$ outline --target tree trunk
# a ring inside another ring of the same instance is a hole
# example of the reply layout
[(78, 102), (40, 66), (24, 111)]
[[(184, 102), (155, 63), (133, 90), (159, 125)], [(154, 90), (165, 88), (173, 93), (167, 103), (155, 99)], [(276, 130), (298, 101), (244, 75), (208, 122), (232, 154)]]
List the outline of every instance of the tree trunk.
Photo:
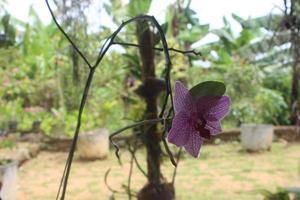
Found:
[(291, 110), (291, 115), (290, 120), (291, 118), (291, 124), (295, 125), (297, 122), (297, 117), (298, 119), (297, 113), (298, 113), (300, 109), (299, 100), (300, 102), (299, 95), (300, 91), (299, 90), (300, 69), (300, 30), (299, 26), (300, 22), (297, 17), (297, 14), (299, 14), (299, 7), (300, 7), (299, 3), (292, 0), (291, 5), (290, 18), (295, 20), (292, 27), (291, 28), (291, 35), (292, 55), (293, 59), (292, 74), (291, 96), (291, 100), (290, 104)]
[[(157, 129), (156, 125), (143, 126), (144, 132), (143, 143), (145, 144), (147, 152), (147, 162), (148, 180), (148, 184), (144, 186), (141, 190), (138, 195), (138, 199), (141, 200), (155, 199), (158, 200), (170, 200), (174, 199), (174, 190), (173, 185), (165, 183), (160, 170), (161, 153), (160, 140), (160, 135)], [(142, 96), (146, 102), (145, 119), (154, 119), (158, 117), (157, 102), (157, 97), (158, 93), (153, 91), (159, 91), (160, 87), (159, 80), (155, 79), (155, 67), (154, 58), (155, 56), (154, 51), (151, 47), (154, 45), (153, 40), (153, 33), (150, 31), (148, 21), (138, 21), (137, 24), (137, 34), (138, 41), (141, 46), (139, 50), (141, 56), (142, 64), (142, 76), (141, 78), (143, 82), (142, 86), (140, 88)]]
[[(144, 85), (146, 85), (147, 80), (151, 78), (155, 78), (154, 53), (152, 49), (144, 46), (149, 46), (153, 45), (152, 33), (150, 32), (148, 22), (144, 21), (137, 22), (137, 28), (138, 42), (142, 47), (139, 49), (142, 61), (142, 80)], [(159, 136), (157, 132), (157, 128), (155, 124), (150, 126), (144, 127), (145, 133), (144, 143), (145, 143), (147, 150), (147, 157), (148, 175), (149, 173), (148, 179), (149, 183), (156, 184), (160, 183), (160, 157), (161, 151), (159, 143)], [(152, 119), (157, 118), (157, 101), (156, 97), (153, 97), (147, 94), (144, 98), (146, 103), (145, 118), (148, 119)], [(145, 87), (144, 90), (148, 90)]]
[(297, 117), (298, 119), (297, 112), (298, 114), (300, 109), (299, 88), (300, 68), (300, 65), (299, 58), (296, 58), (297, 61), (293, 64), (292, 71), (292, 79), (291, 96), (291, 106), (290, 104), (291, 110), (291, 124), (295, 125), (297, 122)]

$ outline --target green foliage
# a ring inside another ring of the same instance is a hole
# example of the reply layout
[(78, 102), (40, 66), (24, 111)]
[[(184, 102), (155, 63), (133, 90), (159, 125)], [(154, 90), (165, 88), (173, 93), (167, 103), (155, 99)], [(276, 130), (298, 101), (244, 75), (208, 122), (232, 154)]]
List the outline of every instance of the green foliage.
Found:
[[(80, 81), (75, 84), (72, 74), (74, 61), (70, 56), (70, 46), (62, 37), (54, 23), (45, 25), (32, 7), (30, 13), (30, 23), (19, 22), (13, 17), (4, 13), (1, 17), (0, 33), (9, 34), (10, 46), (0, 46), (0, 82), (4, 83), (0, 87), (0, 124), (4, 124), (10, 120), (17, 120), (21, 129), (29, 129), (33, 121), (42, 120), (41, 126), (45, 134), (64, 134), (72, 137), (75, 128), (80, 100), (88, 70), (81, 60), (79, 64)], [(225, 86), (219, 82), (224, 82), (227, 90), (225, 94), (231, 96), (232, 104), (230, 114), (226, 119), (226, 123), (235, 125), (241, 122), (251, 122), (281, 124), (288, 124), (288, 109), (287, 104), (290, 100), (290, 87), (291, 83), (290, 70), (274, 70), (278, 65), (279, 56), (286, 60), (280, 52), (272, 51), (272, 55), (277, 58), (269, 57), (259, 61), (267, 66), (258, 69), (253, 52), (258, 49), (261, 54), (270, 48), (260, 48), (271, 40), (261, 30), (261, 25), (267, 21), (263, 18), (246, 20), (236, 15), (232, 15), (234, 19), (241, 24), (242, 30), (238, 35), (234, 34), (228, 20), (224, 18), (224, 28), (210, 31), (219, 37), (219, 41), (204, 46), (199, 49), (211, 65), (207, 69), (195, 64), (194, 61), (200, 61), (202, 57), (191, 55), (185, 56), (178, 54), (171, 53), (172, 61), (172, 80), (180, 79), (190, 85), (202, 83), (191, 90), (199, 94), (215, 92), (219, 95), (225, 93)], [(97, 69), (90, 93), (82, 118), (82, 131), (87, 131), (99, 127), (106, 127), (110, 130), (115, 130), (129, 122), (142, 118), (145, 105), (133, 92), (140, 83), (141, 71), (141, 63), (138, 50), (131, 47), (124, 47), (126, 53), (122, 54), (118, 51), (110, 51)], [(162, 22), (162, 29), (167, 35), (168, 42), (170, 47), (186, 50), (190, 50), (193, 44), (199, 41), (209, 33), (209, 25), (200, 23), (195, 11), (190, 7), (190, 0), (185, 0), (174, 3), (167, 8), (165, 22)], [(130, 0), (127, 4), (119, 0), (113, 0), (105, 4), (105, 9), (116, 24), (120, 24), (125, 18), (139, 14), (147, 14), (151, 5), (151, 1)], [(99, 38), (105, 38), (112, 32), (109, 27), (102, 26), (100, 33), (90, 33), (82, 31), (88, 26), (83, 20), (65, 26), (81, 29), (76, 32), (76, 38), (89, 38), (89, 44), (80, 45), (89, 58), (93, 58), (93, 49), (99, 48)], [(134, 26), (129, 26), (124, 29), (127, 33), (119, 35), (117, 40), (127, 42), (136, 43)], [(156, 74), (163, 74), (165, 61), (161, 53), (156, 53)], [(277, 44), (285, 44), (288, 39), (285, 34), (277, 38)], [(155, 45), (159, 46), (160, 38), (157, 31), (153, 30)], [(258, 44), (252, 42), (263, 37), (267, 39)], [(129, 79), (133, 80), (133, 86), (126, 85)], [(208, 90), (203, 90), (202, 84), (209, 85)], [(17, 38), (14, 32), (19, 29)], [(68, 16), (73, 12), (68, 10)], [(32, 112), (37, 107), (38, 111)]]
[(194, 43), (198, 41), (203, 38), (203, 37), (207, 35), (209, 29), (209, 25), (196, 25), (189, 29), (187, 27), (186, 29), (181, 31), (178, 36), (178, 39), (183, 41), (185, 42)]
[(258, 92), (258, 93), (255, 97), (255, 102), (257, 102), (257, 108), (256, 112), (258, 116), (261, 116), (261, 121), (265, 123), (278, 124), (286, 124), (289, 122), (288, 117), (288, 108), (287, 104), (284, 100), (280, 93), (274, 90), (267, 89), (263, 88), (261, 88)]
[(283, 97), (286, 102), (290, 102), (291, 90), (290, 91), (291, 79), (291, 75), (290, 77), (291, 71), (288, 69), (279, 69), (277, 70), (272, 70), (264, 74), (263, 81), (263, 83), (264, 87), (278, 91)]
[[(3, 139), (5, 140), (1, 140), (0, 143), (0, 149), (5, 148), (13, 149), (16, 145), (15, 141), (14, 141), (7, 139)], [(1, 162), (0, 165), (2, 164)]]
[(195, 97), (206, 96), (220, 96), (224, 95), (225, 91), (226, 91), (226, 87), (222, 82), (212, 81), (205, 81), (207, 82), (203, 82), (196, 85), (192, 88), (190, 90), (191, 94)]
[[(19, 129), (30, 130), (33, 121), (39, 120), (42, 122), (41, 127), (45, 134), (64, 134), (72, 137), (77, 119), (79, 103), (84, 84), (73, 86), (71, 70), (72, 70), (71, 61), (68, 57), (68, 44), (61, 39), (62, 37), (54, 23), (48, 25), (44, 25), (35, 11), (31, 8), (30, 13), (31, 23), (23, 25), (24, 31), (20, 36), (18, 46), (12, 46), (8, 48), (0, 48), (0, 67), (0, 81), (5, 84), (0, 86), (0, 109), (1, 113), (0, 120), (2, 129), (5, 129), (6, 123), (10, 120), (17, 120)], [(110, 59), (104, 60), (99, 72), (97, 71), (96, 76), (99, 76), (93, 84), (93, 92), (87, 103), (87, 107), (83, 114), (83, 119), (82, 131), (86, 131), (100, 127), (106, 127), (114, 130), (124, 123), (122, 114), (123, 105), (120, 93), (123, 87), (122, 82), (124, 78), (119, 55), (112, 53)], [(83, 79), (86, 78), (87, 71), (83, 68), (79, 68)], [(112, 71), (111, 64), (117, 67)]]
[(10, 120), (16, 120), (20, 119), (20, 114), (23, 113), (22, 103), (23, 103), (21, 99), (19, 99), (12, 101), (6, 101), (2, 99), (0, 101), (0, 109), (1, 113), (0, 120), (2, 122), (6, 122)]
[(0, 30), (0, 35), (2, 31), (3, 32), (1, 36), (4, 36), (4, 38), (1, 37), (0, 40), (0, 47), (7, 47), (13, 45), (15, 42), (16, 36), (16, 32), (15, 28), (11, 23), (11, 16), (9, 14), (5, 14), (1, 19)]
[(122, 17), (127, 17), (128, 15), (128, 10), (127, 8), (121, 0), (110, 0), (110, 2), (108, 3), (104, 3), (104, 7), (107, 13), (112, 16), (113, 21), (118, 24), (120, 24), (122, 21)]
[(11, 162), (13, 161), (9, 159), (1, 159), (0, 161), (0, 165), (5, 165), (10, 163)]
[(288, 123), (287, 112), (287, 104), (281, 94), (275, 90), (264, 88), (262, 82), (262, 77), (258, 69), (251, 65), (244, 65), (243, 67), (235, 66), (236, 67), (231, 67), (225, 75), (225, 84), (227, 84), (228, 92), (229, 96), (231, 96), (233, 101), (232, 108), (232, 114), (237, 121), (250, 123), (252, 122), (261, 123), (284, 124)]
[(264, 200), (290, 200), (290, 199), (289, 195), (287, 191), (281, 188), (280, 187), (276, 193), (272, 193), (269, 191), (265, 190), (261, 190), (260, 193), (264, 196)]
[(258, 192), (264, 196), (264, 200), (299, 200), (300, 198), (300, 188), (278, 188), (276, 192), (274, 193), (271, 192), (267, 190), (261, 190)]
[[(201, 48), (211, 63), (211, 69), (204, 70), (208, 72), (206, 80), (219, 80), (224, 81), (227, 88), (227, 94), (232, 98), (231, 115), (226, 119), (236, 121), (238, 125), (243, 122), (282, 124), (289, 124), (289, 112), (288, 105), (290, 101), (290, 87), (291, 83), (290, 70), (279, 68), (280, 64), (279, 60), (287, 60), (286, 54), (281, 51), (276, 51), (280, 48), (268, 48), (274, 38), (268, 40), (269, 36), (264, 34), (262, 30), (262, 23), (266, 26), (267, 18), (250, 19), (246, 20), (238, 16), (233, 14), (233, 18), (241, 25), (242, 29), (238, 35), (234, 34), (230, 24), (226, 18), (223, 19), (225, 25), (220, 29), (212, 30), (213, 33), (219, 37), (218, 41), (208, 44)], [(278, 40), (275, 45), (285, 44), (279, 41), (288, 41), (285, 36), (280, 35), (280, 37), (274, 37)], [(275, 53), (272, 57), (265, 53), (266, 51)], [(257, 59), (258, 53), (262, 58)], [(262, 67), (262, 62), (265, 65)]]
[(142, 0), (144, 1), (136, 0), (131, 0), (128, 5), (128, 14), (129, 12), (132, 16), (136, 16), (142, 14), (147, 14), (148, 10), (150, 9), (151, 3), (153, 1), (149, 0)]
[(169, 25), (168, 30), (168, 35), (169, 37), (173, 36), (178, 40), (176, 41), (182, 45), (184, 44), (188, 46), (196, 42), (197, 42), (207, 35), (209, 31), (209, 25), (207, 24), (200, 24), (198, 17), (197, 19), (197, 14), (190, 6), (192, 1), (188, 0), (184, 0), (182, 1), (178, 1), (175, 3), (169, 6), (167, 12), (166, 17), (166, 21)]

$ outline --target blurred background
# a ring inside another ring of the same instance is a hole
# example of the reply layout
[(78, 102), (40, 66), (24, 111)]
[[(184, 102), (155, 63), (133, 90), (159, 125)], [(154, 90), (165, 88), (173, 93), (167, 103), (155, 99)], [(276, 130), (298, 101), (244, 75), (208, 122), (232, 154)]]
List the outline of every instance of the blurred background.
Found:
[[(277, 191), (278, 187), (293, 187), (299, 185), (298, 167), (300, 158), (300, 148), (297, 142), (300, 111), (300, 91), (299, 87), (300, 71), (300, 2), (292, 0), (239, 1), (235, 0), (170, 0), (166, 1), (150, 0), (143, 1), (123, 0), (98, 1), (94, 0), (49, 1), (59, 22), (91, 63), (95, 61), (104, 42), (117, 28), (122, 22), (138, 14), (148, 14), (156, 17), (163, 29), (170, 47), (186, 51), (194, 50), (201, 55), (171, 52), (172, 66), (171, 77), (172, 81), (181, 80), (190, 88), (200, 82), (211, 80), (224, 82), (227, 88), (226, 95), (230, 96), (232, 102), (230, 113), (222, 122), (224, 134), (215, 140), (204, 150), (200, 159), (195, 161), (184, 154), (176, 188), (180, 199), (263, 199)], [(4, 155), (15, 154), (25, 160), (31, 160), (20, 167), (17, 199), (53, 199), (67, 154), (59, 150), (67, 151), (76, 126), (79, 104), (89, 71), (88, 67), (60, 32), (53, 21), (44, 1), (30, 0), (0, 0), (0, 131), (1, 139), (0, 146)], [(113, 45), (96, 71), (82, 119), (81, 132), (90, 132), (103, 127), (111, 132), (143, 118), (145, 104), (135, 92), (141, 83), (142, 65), (138, 48), (124, 45)], [(108, 199), (110, 195), (103, 182), (104, 166), (111, 165), (116, 170), (109, 176), (113, 177), (128, 170), (129, 166), (118, 167), (114, 154), (110, 152), (107, 160), (84, 164), (79, 162), (75, 164), (74, 177), (84, 177), (88, 180), (71, 180), (70, 199)], [(240, 127), (244, 124), (269, 124), (274, 126), (273, 150), (258, 154), (248, 154), (240, 144)], [(129, 25), (117, 36), (117, 42), (138, 44), (138, 33), (135, 26)], [(165, 62), (163, 52), (155, 51), (156, 77), (162, 77)], [(161, 47), (159, 35), (156, 29), (150, 25), (154, 46)], [(39, 148), (26, 145), (25, 154), (20, 145), (20, 141), (39, 144)], [(143, 180), (142, 175), (135, 175), (133, 183), (138, 189)], [(166, 174), (171, 176), (170, 165), (167, 160), (163, 165)], [(118, 177), (113, 185), (120, 188), (124, 180)], [(95, 167), (86, 175), (84, 169)], [(124, 159), (129, 161), (130, 156), (124, 153)], [(31, 180), (35, 173), (39, 174), (35, 180)], [(193, 186), (188, 181), (195, 178)], [(162, 96), (157, 105), (162, 105)], [(138, 156), (143, 159), (143, 150)], [(187, 194), (185, 190), (194, 191)], [(116, 199), (127, 199), (123, 196)], [(35, 156), (35, 151), (41, 152)]]

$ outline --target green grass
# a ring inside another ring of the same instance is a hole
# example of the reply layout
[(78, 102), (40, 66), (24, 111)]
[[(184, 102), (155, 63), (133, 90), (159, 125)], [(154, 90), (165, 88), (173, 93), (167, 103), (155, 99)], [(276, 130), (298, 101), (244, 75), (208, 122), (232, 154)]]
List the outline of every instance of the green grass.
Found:
[[(263, 199), (256, 191), (260, 189), (265, 189), (274, 190), (279, 186), (283, 187), (300, 185), (300, 181), (297, 175), (297, 164), (299, 161), (299, 155), (296, 159), (293, 155), (300, 154), (300, 146), (297, 144), (286, 147), (278, 143), (273, 144), (271, 151), (267, 152), (249, 154), (241, 149), (240, 144), (224, 144), (217, 146), (207, 146), (203, 148), (204, 160), (202, 157), (198, 160), (187, 159), (182, 162), (177, 179), (181, 181), (176, 184), (179, 199), (193, 199), (197, 200), (206, 199), (236, 199), (243, 200)], [(186, 191), (191, 191), (188, 195)]]
[[(209, 199), (220, 200), (260, 200), (263, 198), (257, 191), (261, 189), (267, 189), (273, 191), (278, 187), (291, 187), (300, 185), (300, 178), (298, 175), (298, 167), (300, 159), (300, 144), (292, 144), (285, 146), (279, 143), (274, 143), (271, 151), (259, 153), (246, 153), (238, 142), (216, 145), (205, 145), (201, 150), (201, 158), (195, 159), (184, 153), (183, 158), (180, 162), (175, 184), (176, 188), (176, 195), (178, 200), (205, 200)], [(104, 200), (109, 199), (111, 193), (104, 184), (103, 178), (107, 169), (112, 168), (108, 180), (109, 185), (116, 190), (122, 190), (122, 184), (127, 184), (127, 178), (129, 167), (129, 154), (122, 150), (122, 154), (123, 166), (119, 166), (112, 152), (108, 159), (103, 161), (85, 162), (75, 161), (73, 166), (68, 189), (67, 199), (91, 199)], [(42, 152), (37, 158), (25, 164), (19, 174), (19, 187), (18, 196), (21, 199), (50, 199), (54, 199), (63, 167), (66, 154), (58, 153)], [(136, 192), (146, 183), (146, 179), (135, 167), (132, 182), (132, 187)], [(173, 167), (168, 159), (164, 159), (162, 170), (167, 180), (171, 180), (173, 171)], [(140, 161), (143, 168), (145, 168), (144, 149), (137, 156)], [(115, 199), (127, 199), (127, 196), (119, 195)], [(33, 174), (36, 178), (32, 179)]]

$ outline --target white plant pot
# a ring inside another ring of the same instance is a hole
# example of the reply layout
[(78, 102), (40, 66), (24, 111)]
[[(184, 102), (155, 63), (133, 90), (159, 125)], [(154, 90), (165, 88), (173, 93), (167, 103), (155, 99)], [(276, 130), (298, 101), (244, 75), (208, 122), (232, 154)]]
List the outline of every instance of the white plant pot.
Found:
[(17, 161), (13, 161), (7, 164), (1, 165), (0, 166), (0, 180), (1, 184), (0, 197), (1, 200), (16, 200), (17, 184), (17, 173), (18, 163)]
[(78, 139), (77, 148), (78, 153), (80, 158), (86, 160), (88, 160), (103, 159), (107, 157), (109, 150), (109, 134), (107, 129), (102, 128), (85, 133), (81, 134)]
[(251, 151), (255, 151), (266, 150), (270, 149), (272, 144), (273, 138), (273, 127), (272, 125), (258, 124), (242, 124), (241, 129), (241, 142), (244, 148)]

